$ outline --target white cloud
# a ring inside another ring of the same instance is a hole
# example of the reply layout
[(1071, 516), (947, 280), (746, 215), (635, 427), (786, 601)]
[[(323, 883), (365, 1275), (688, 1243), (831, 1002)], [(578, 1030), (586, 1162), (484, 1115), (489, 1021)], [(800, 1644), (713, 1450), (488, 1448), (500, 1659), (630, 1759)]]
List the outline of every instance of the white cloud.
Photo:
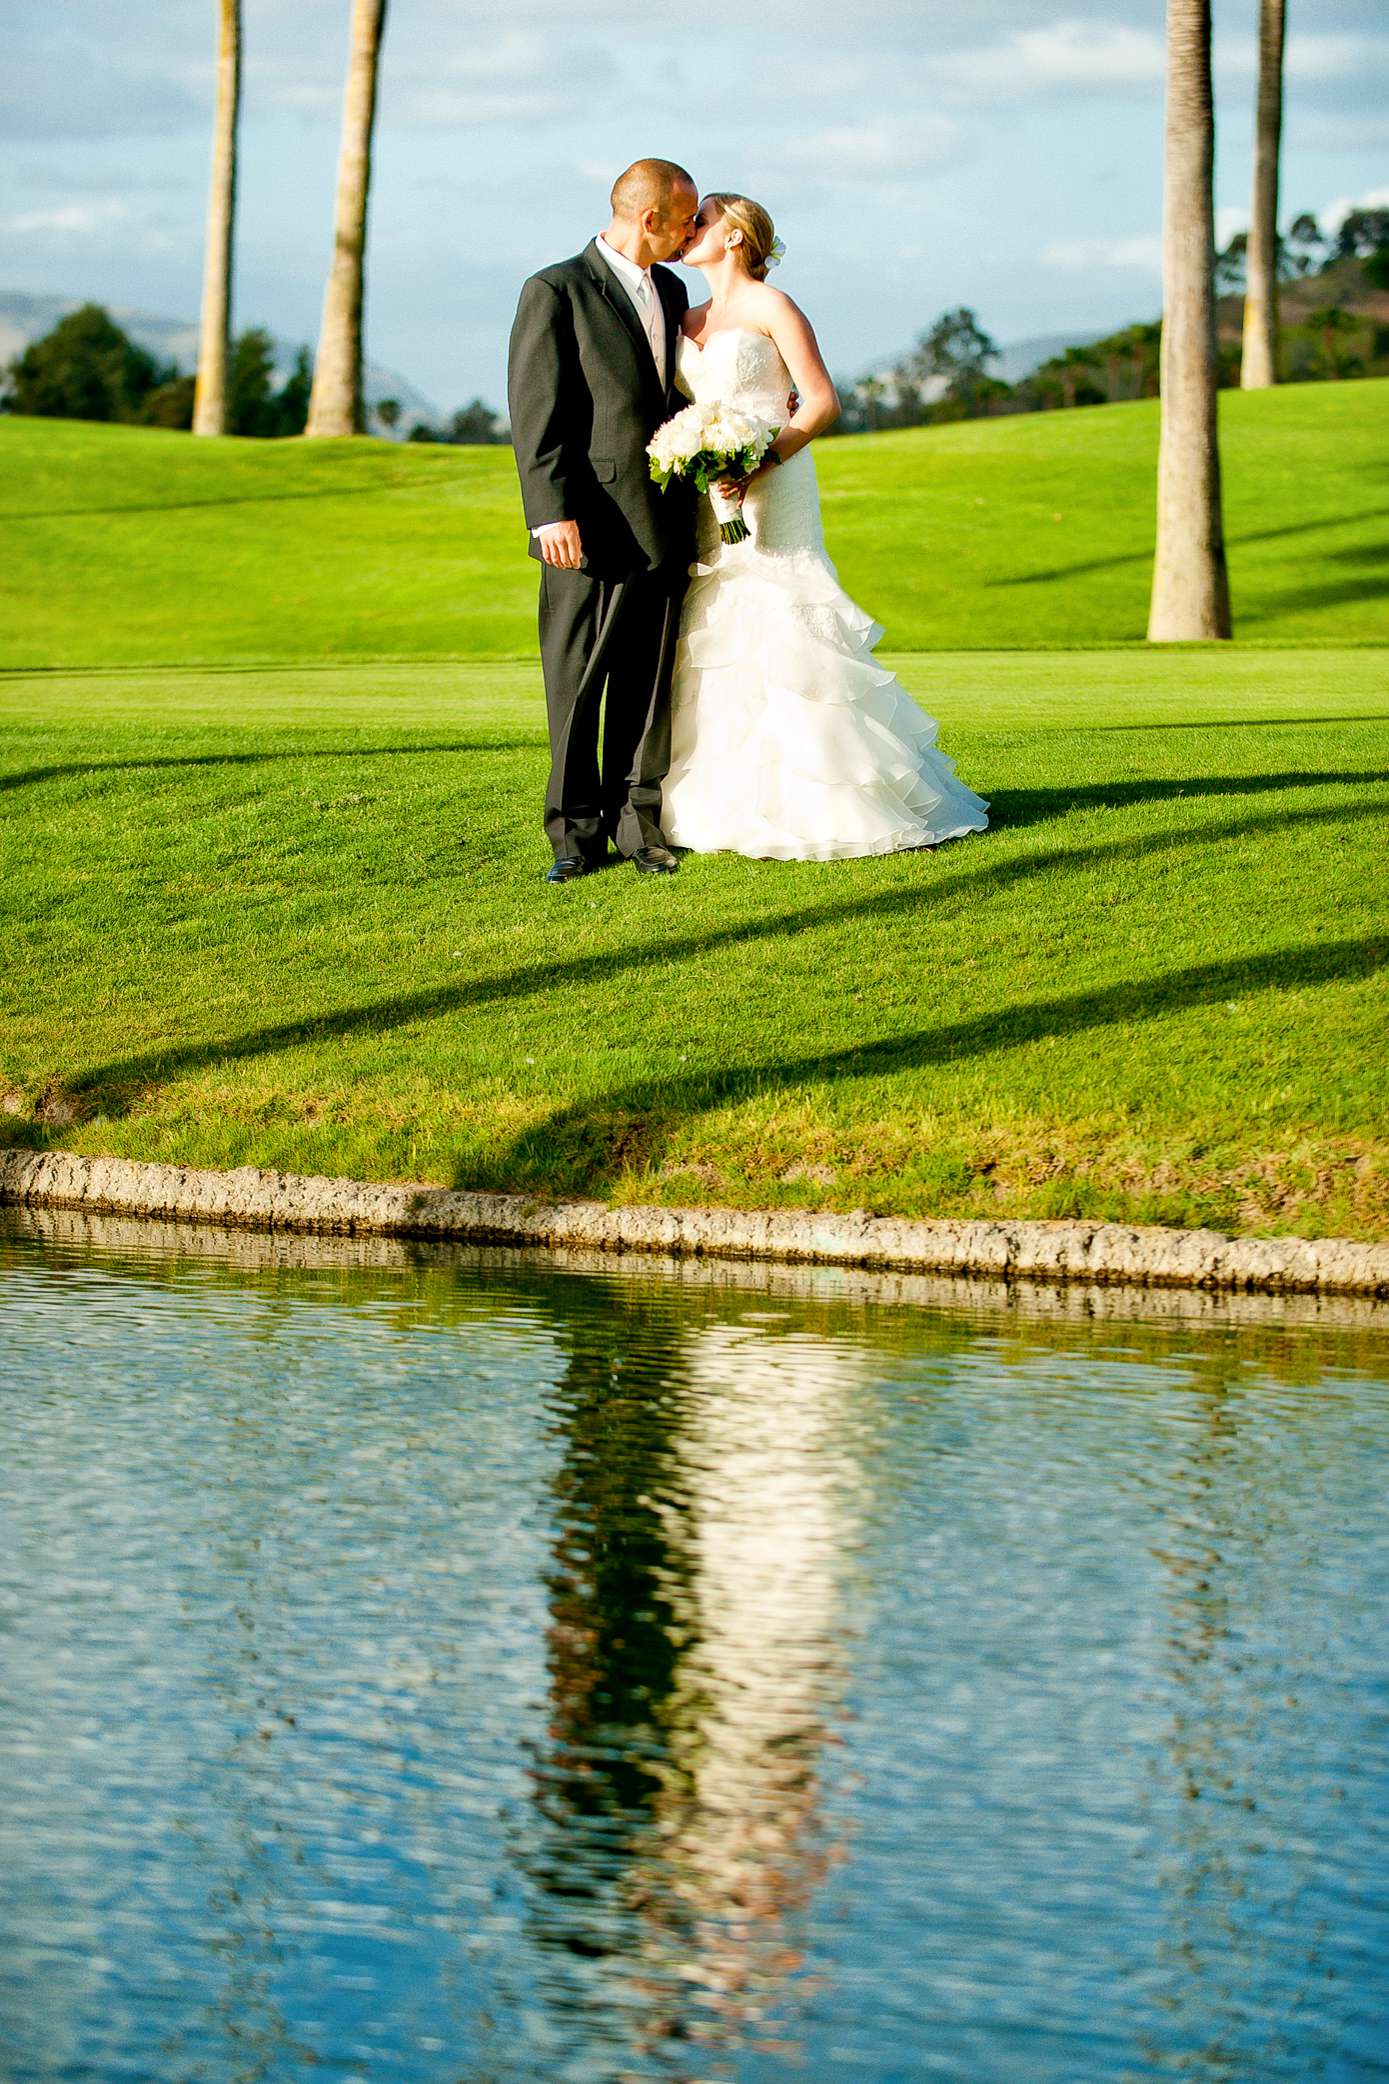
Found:
[(1297, 143), (1304, 150), (1347, 152), (1389, 152), (1389, 113), (1358, 115), (1343, 111), (1303, 117), (1298, 124)]
[(1318, 219), (1323, 231), (1333, 234), (1338, 232), (1347, 216), (1354, 210), (1370, 210), (1389, 209), (1389, 186), (1380, 186), (1366, 191), (1356, 196), (1344, 196), (1327, 203), (1319, 214)]
[(398, 89), (397, 113), (424, 125), (439, 125), (536, 122), (571, 113), (591, 103), (614, 85), (613, 57), (601, 47), (529, 31), (511, 30), (459, 51), (445, 62), (412, 67)]
[[(1346, 79), (1364, 79), (1364, 74), (1389, 72), (1389, 39), (1379, 35), (1293, 35), (1287, 41), (1283, 65), (1290, 86)], [(1216, 73), (1225, 79), (1254, 79), (1258, 73), (1258, 45), (1253, 35), (1219, 35), (1214, 50)]]
[(1389, 38), (1348, 35), (1305, 35), (1291, 34), (1288, 39), (1285, 62), (1288, 79), (1292, 82), (1333, 81), (1362, 77), (1367, 74), (1389, 70)]
[(27, 42), (12, 43), (0, 72), (0, 134), (7, 139), (71, 139), (171, 135), (204, 125), (207, 119), (207, 102), (189, 90), (168, 66), (141, 63), (119, 50), (105, 50), (74, 35), (60, 31)]
[(23, 211), (0, 219), (0, 232), (18, 236), (49, 235), (89, 237), (130, 220), (134, 213), (124, 200), (112, 196)]
[[(1120, 271), (1137, 270), (1160, 274), (1162, 266), (1162, 241), (1159, 232), (1114, 238), (1093, 237), (1053, 242), (1043, 250), (1043, 263), (1070, 271)], [(1237, 234), (1249, 229), (1249, 211), (1244, 204), (1219, 205), (1215, 214), (1215, 243), (1219, 251)], [(1335, 219), (1322, 215), (1322, 225), (1338, 224), (1350, 208), (1389, 205), (1389, 190), (1380, 190), (1353, 201), (1347, 199), (1328, 207), (1340, 213)]]
[(1162, 267), (1162, 241), (1158, 234), (1143, 234), (1120, 238), (1094, 237), (1052, 242), (1041, 254), (1042, 264), (1073, 272), (1092, 272), (1129, 271), (1160, 275)]
[[(444, 129), (544, 122), (590, 106), (617, 87), (618, 71), (613, 55), (597, 44), (513, 27), (489, 38), (470, 41), (458, 36), (431, 43), (418, 36), (393, 40), (389, 33), (382, 51), (381, 121)], [(269, 104), (308, 116), (336, 118), (343, 88), (337, 53), (320, 52), (302, 65), (263, 64), (257, 76), (259, 94)]]
[(826, 181), (838, 185), (906, 179), (940, 171), (968, 157), (973, 143), (960, 124), (946, 116), (924, 116), (912, 121), (879, 117), (863, 123), (832, 126), (793, 141), (784, 148), (784, 159), (794, 167), (813, 170)]
[[(1112, 21), (1087, 21), (1071, 15), (1042, 27), (1015, 30), (999, 42), (953, 52), (942, 59), (932, 77), (959, 96), (991, 102), (1086, 90), (1161, 89), (1166, 79), (1166, 42), (1158, 29)], [(1285, 66), (1290, 87), (1363, 80), (1389, 71), (1389, 37), (1347, 33), (1293, 34), (1288, 37)], [(1257, 43), (1251, 35), (1217, 37), (1214, 48), (1215, 71), (1224, 80), (1253, 80), (1257, 72)]]
[(1009, 100), (1068, 90), (1109, 90), (1159, 85), (1165, 77), (1165, 50), (1162, 38), (1154, 31), (1118, 24), (1088, 23), (1070, 17), (1041, 28), (1015, 31), (1002, 42), (955, 53), (942, 60), (937, 77), (958, 94), (972, 99)]

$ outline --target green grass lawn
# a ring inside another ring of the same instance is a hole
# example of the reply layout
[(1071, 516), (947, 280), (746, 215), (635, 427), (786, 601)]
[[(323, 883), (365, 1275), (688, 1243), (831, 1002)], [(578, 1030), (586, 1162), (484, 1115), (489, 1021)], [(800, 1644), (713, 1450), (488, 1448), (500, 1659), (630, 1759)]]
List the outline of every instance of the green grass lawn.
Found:
[[(942, 654), (890, 660), (933, 713), (964, 777), (994, 800), (996, 829), (933, 854), (821, 866), (690, 857), (678, 879), (641, 879), (625, 866), (561, 891), (542, 887), (538, 806), (546, 758), (534, 665), (347, 662), (237, 669), (13, 673), (0, 677), (0, 903), (3, 907), (0, 1138), (221, 1167), (240, 1163), (651, 1201), (1013, 1215), (1083, 1214), (1258, 1232), (1389, 1234), (1389, 1136), (1384, 1133), (1389, 692), (1383, 652), (1234, 649)], [(474, 460), (347, 449), (298, 452), (301, 471), (400, 470), (421, 510), (465, 483)], [(264, 451), (186, 443), (172, 454), (190, 474), (279, 468)], [(42, 641), (52, 661), (103, 652), (102, 619), (69, 610)], [(158, 609), (134, 588), (109, 653), (160, 636)], [(245, 639), (283, 579), (273, 532), (255, 584), (248, 564)], [(329, 593), (321, 572), (301, 650), (312, 652)], [(825, 471), (846, 483), (865, 466), (856, 448)], [(238, 632), (231, 619), (203, 641), (229, 655)], [(315, 534), (298, 506), (301, 573)], [(55, 549), (54, 594), (74, 575)], [(1114, 410), (1071, 419), (1106, 432)]]
[(525, 558), (509, 453), (350, 444), (207, 442), (151, 431), (0, 419), (0, 1139), (216, 1166), (238, 1163), (659, 1201), (1010, 1215), (1082, 1214), (1243, 1230), (1387, 1236), (1385, 840), (1389, 833), (1389, 495), (1381, 431), (1389, 389), (1357, 382), (1222, 399), (1239, 645), (1154, 651), (1143, 647), (1157, 417), (1143, 404), (826, 444), (820, 452), (831, 546), (850, 589), (888, 623), (887, 657), (935, 715), (963, 776), (994, 802), (993, 830), (935, 853), (825, 866), (692, 857), (670, 883), (620, 868), (560, 892), (542, 887), (543, 709), (533, 651), (535, 572)]
[[(394, 658), (529, 658), (535, 649), (535, 593), (509, 451), (354, 443), (199, 441), (172, 432), (0, 418), (0, 666), (94, 666)], [(1152, 552), (1157, 406), (1140, 403), (824, 443), (817, 451), (831, 548), (848, 589), (880, 615), (891, 650), (1088, 647), (1143, 639)], [(1389, 384), (1381, 380), (1221, 395), (1236, 636), (1261, 645), (1389, 643)]]

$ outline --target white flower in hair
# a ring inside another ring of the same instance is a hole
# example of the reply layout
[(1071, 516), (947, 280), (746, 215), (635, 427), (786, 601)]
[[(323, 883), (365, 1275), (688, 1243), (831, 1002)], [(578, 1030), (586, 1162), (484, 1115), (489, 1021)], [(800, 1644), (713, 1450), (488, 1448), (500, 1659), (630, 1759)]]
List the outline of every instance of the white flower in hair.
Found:
[(768, 272), (778, 265), (785, 256), (786, 248), (780, 237), (775, 237), (765, 259), (765, 266)]

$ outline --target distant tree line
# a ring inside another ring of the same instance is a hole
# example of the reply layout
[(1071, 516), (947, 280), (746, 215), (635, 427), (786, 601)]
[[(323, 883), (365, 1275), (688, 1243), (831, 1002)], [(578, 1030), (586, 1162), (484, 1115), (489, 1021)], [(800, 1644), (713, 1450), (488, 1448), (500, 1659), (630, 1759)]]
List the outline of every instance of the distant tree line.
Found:
[[(89, 303), (64, 316), (43, 338), (30, 344), (0, 377), (0, 409), (13, 414), (104, 421), (187, 430), (195, 425), (197, 381), (172, 362), (164, 362), (134, 341), (101, 306)], [(223, 427), (227, 434), (265, 439), (305, 434), (313, 382), (313, 362), (307, 347), (299, 348), (291, 371), (282, 379), (277, 375), (272, 337), (264, 328), (250, 328), (230, 342), (224, 375)], [(459, 444), (506, 442), (506, 423), (479, 398), (455, 412), (441, 430), (417, 422), (408, 439)], [(375, 409), (382, 425), (393, 430), (401, 419), (400, 401), (383, 398)]]
[(510, 432), (506, 420), (478, 397), (465, 406), (456, 410), (442, 428), (435, 428), (424, 422), (417, 422), (410, 431), (408, 438), (411, 442), (446, 443), (457, 445), (497, 445), (510, 443)]
[[(837, 383), (844, 410), (835, 432), (850, 433), (945, 423), (964, 419), (1157, 398), (1160, 388), (1161, 320), (1135, 323), (1097, 341), (1069, 346), (1012, 385), (989, 372), (999, 350), (973, 310), (961, 307), (938, 318), (906, 356), (885, 371)], [(1314, 214), (1301, 212), (1277, 238), (1277, 280), (1299, 290), (1300, 317), (1280, 323), (1275, 334), (1286, 380), (1295, 382), (1389, 373), (1389, 326), (1348, 307), (1358, 291), (1389, 291), (1389, 209), (1357, 209), (1350, 213), (1333, 236), (1324, 235)], [(1240, 231), (1215, 258), (1216, 294), (1235, 298), (1246, 290), (1249, 235)], [(1218, 339), (1216, 377), (1221, 388), (1239, 386), (1247, 344), (1232, 336)], [(1325, 291), (1324, 300), (1308, 299), (1311, 290)]]
[[(132, 340), (101, 306), (89, 303), (63, 317), (42, 339), (33, 342), (10, 363), (0, 401), (9, 413), (189, 429), (194, 422), (195, 376), (182, 373), (175, 362), (165, 363)], [(240, 334), (231, 344), (226, 367), (226, 431), (263, 438), (303, 433), (313, 372), (307, 349), (301, 348), (289, 376), (277, 383), (271, 337), (256, 327)]]

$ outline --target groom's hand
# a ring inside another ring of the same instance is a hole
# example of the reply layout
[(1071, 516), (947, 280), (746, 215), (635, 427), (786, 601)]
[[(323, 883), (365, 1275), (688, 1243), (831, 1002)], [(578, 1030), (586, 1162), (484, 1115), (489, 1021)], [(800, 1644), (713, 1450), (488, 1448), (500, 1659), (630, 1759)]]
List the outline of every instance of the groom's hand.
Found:
[(575, 521), (567, 520), (542, 526), (537, 532), (541, 557), (545, 563), (559, 569), (579, 570), (583, 554), (579, 525)]

